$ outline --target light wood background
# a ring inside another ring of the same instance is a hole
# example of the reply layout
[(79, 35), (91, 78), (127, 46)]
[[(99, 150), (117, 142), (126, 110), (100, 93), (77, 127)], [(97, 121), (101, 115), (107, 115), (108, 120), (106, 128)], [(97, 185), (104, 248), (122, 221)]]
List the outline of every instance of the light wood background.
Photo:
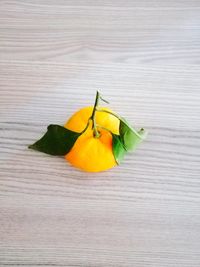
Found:
[[(200, 11), (200, 0), (126, 0), (83, 0), (0, 0), (0, 266), (24, 266), (143, 267), (200, 267), (200, 262)], [(38, 139), (50, 123), (63, 124), (72, 113), (79, 108), (93, 103), (96, 89), (100, 89), (105, 98), (109, 100), (113, 109), (130, 120), (135, 127), (146, 127), (149, 131), (148, 138), (133, 155), (128, 155), (122, 165), (107, 172), (95, 174), (83, 173), (69, 166), (62, 158), (50, 156), (27, 149), (27, 145)]]

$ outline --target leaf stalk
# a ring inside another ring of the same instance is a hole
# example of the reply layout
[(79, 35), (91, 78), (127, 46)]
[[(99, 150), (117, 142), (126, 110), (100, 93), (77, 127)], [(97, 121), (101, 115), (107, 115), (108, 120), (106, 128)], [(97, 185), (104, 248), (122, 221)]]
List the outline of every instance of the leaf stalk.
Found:
[(94, 105), (92, 114), (90, 118), (92, 121), (92, 125), (94, 136), (95, 138), (99, 138), (100, 137), (100, 133), (98, 131), (96, 121), (96, 113), (100, 98), (100, 95), (98, 91), (97, 90), (96, 95), (95, 103)]

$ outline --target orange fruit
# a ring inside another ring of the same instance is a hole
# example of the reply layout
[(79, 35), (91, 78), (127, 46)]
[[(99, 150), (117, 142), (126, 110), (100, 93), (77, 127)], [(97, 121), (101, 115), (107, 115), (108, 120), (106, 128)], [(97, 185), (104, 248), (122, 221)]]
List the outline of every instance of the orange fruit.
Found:
[[(104, 171), (113, 167), (117, 164), (113, 154), (112, 147), (112, 134), (108, 131), (110, 131), (115, 134), (119, 134), (119, 119), (111, 114), (104, 112), (96, 111), (95, 116), (97, 127), (98, 132), (100, 133), (100, 137), (94, 137), (92, 126), (92, 121), (90, 121), (87, 130), (82, 134), (79, 137), (70, 151), (65, 157), (72, 165), (82, 170), (90, 172), (95, 172)], [(88, 122), (88, 119), (92, 116), (93, 107), (89, 106), (81, 109), (72, 115), (72, 117), (65, 123), (64, 127), (68, 129), (76, 132), (80, 132), (84, 130)], [(103, 107), (99, 107), (99, 109), (103, 109), (109, 111), (113, 113), (113, 111), (107, 108)], [(102, 129), (101, 126), (109, 130)]]

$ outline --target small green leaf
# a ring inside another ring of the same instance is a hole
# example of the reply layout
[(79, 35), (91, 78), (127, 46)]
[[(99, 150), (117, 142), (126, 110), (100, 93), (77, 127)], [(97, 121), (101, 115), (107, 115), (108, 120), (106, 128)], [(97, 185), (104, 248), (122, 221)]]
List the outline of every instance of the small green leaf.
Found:
[(127, 151), (134, 150), (137, 146), (137, 145), (141, 143), (145, 137), (145, 133), (144, 129), (142, 129), (138, 132), (132, 128), (124, 118), (121, 118), (120, 123), (119, 130), (121, 139), (123, 143), (125, 148)]
[(126, 149), (125, 151), (123, 144), (119, 135), (113, 134), (112, 135), (113, 139), (111, 140), (113, 140), (112, 147), (114, 156), (117, 163), (118, 164), (120, 164), (124, 157), (125, 152), (126, 154)]
[(61, 126), (57, 125), (49, 125), (47, 129), (48, 129), (44, 136), (33, 144), (28, 147), (30, 148), (42, 152), (53, 155), (64, 155), (68, 153), (70, 151), (77, 139), (80, 135), (81, 133), (74, 132)]

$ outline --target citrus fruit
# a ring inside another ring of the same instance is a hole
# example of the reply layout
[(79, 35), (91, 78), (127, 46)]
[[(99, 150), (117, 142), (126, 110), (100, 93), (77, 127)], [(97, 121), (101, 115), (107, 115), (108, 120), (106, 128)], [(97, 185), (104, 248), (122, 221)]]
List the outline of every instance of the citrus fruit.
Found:
[[(113, 154), (112, 145), (112, 136), (111, 132), (115, 134), (119, 134), (119, 119), (111, 114), (105, 112), (101, 112), (97, 110), (95, 116), (96, 123), (98, 131), (100, 135), (99, 137), (94, 137), (94, 132), (92, 128), (92, 121), (89, 121), (89, 124), (87, 128), (78, 138), (69, 153), (65, 155), (65, 159), (71, 163), (74, 166), (82, 170), (90, 172), (95, 172), (104, 171), (113, 167), (117, 164), (115, 158)], [(93, 111), (93, 107), (89, 106), (81, 109), (72, 115), (72, 117), (65, 123), (64, 127), (72, 131), (77, 132), (82, 132), (86, 128), (88, 121), (91, 116)], [(98, 108), (114, 113), (110, 109), (103, 107)]]
[(29, 148), (51, 155), (62, 156), (74, 166), (82, 170), (90, 172), (98, 172), (107, 170), (121, 163), (124, 157), (127, 152), (135, 150), (140, 143), (145, 139), (147, 132), (142, 128), (138, 131), (131, 127), (127, 121), (127, 120), (113, 112), (111, 109), (104, 107), (99, 107), (99, 102), (102, 101), (108, 103), (105, 99), (104, 100), (97, 90), (94, 106), (85, 107), (74, 113), (64, 126), (62, 126), (55, 124), (51, 124), (47, 127), (47, 131), (41, 138), (31, 145), (29, 145)]

